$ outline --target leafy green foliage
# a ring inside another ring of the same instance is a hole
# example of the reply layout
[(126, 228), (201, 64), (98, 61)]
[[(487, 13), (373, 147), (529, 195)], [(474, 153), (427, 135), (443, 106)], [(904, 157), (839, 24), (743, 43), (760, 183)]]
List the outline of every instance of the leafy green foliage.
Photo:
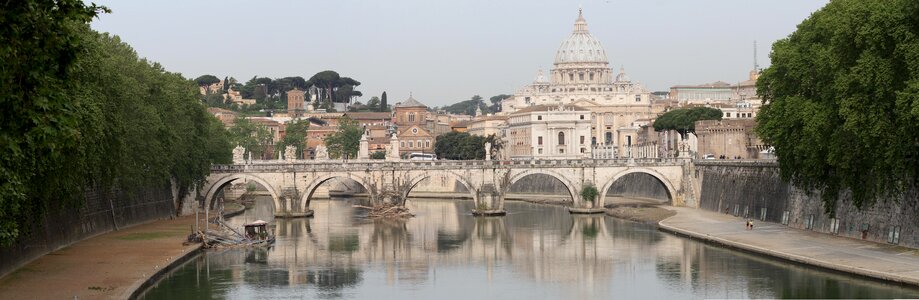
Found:
[(236, 119), (235, 123), (229, 130), (230, 142), (234, 145), (242, 146), (253, 159), (258, 158), (267, 158), (266, 150), (273, 140), (273, 136), (267, 126), (254, 123), (248, 119), (240, 117)]
[(586, 183), (588, 184), (585, 184), (580, 192), (580, 195), (583, 200), (588, 202), (592, 202), (596, 199), (599, 194), (598, 190), (597, 190), (596, 186), (591, 183)]
[(387, 112), (391, 111), (389, 105), (387, 101), (387, 95), (385, 91), (384, 91), (381, 96), (380, 99), (380, 107), (379, 111), (382, 112)]
[(840, 193), (850, 190), (855, 206), (862, 207), (883, 197), (896, 195), (919, 181), (919, 2), (908, 0), (867, 0), (863, 1), (841, 0), (833, 1), (801, 23), (792, 35), (775, 43), (772, 50), (772, 66), (764, 71), (757, 83), (758, 92), (765, 102), (759, 113), (757, 132), (766, 143), (773, 145), (780, 164), (782, 177), (803, 189), (821, 191), (826, 211), (833, 213)]
[(0, 162), (0, 245), (10, 245), (42, 219), (47, 211), (66, 207), (79, 208), (87, 190), (120, 190), (131, 193), (145, 187), (166, 185), (174, 178), (183, 192), (206, 176), (212, 163), (230, 161), (230, 151), (223, 128), (201, 105), (195, 83), (163, 70), (160, 65), (139, 59), (133, 49), (116, 38), (91, 31), (87, 24), (98, 13), (107, 9), (77, 1), (35, 1), (25, 0), (6, 3), (0, 14), (0, 78), (0, 147), (5, 150)]
[(278, 145), (278, 148), (284, 152), (287, 146), (296, 146), (297, 159), (303, 159), (302, 154), (306, 145), (306, 140), (310, 122), (307, 120), (301, 120), (292, 120), (286, 124), (285, 135), (284, 137)]
[(220, 79), (213, 75), (203, 75), (193, 80), (200, 86), (204, 86), (205, 87), (220, 82)]
[(656, 131), (677, 130), (685, 140), (687, 133), (694, 133), (695, 129), (695, 122), (702, 120), (721, 120), (723, 114), (721, 110), (715, 108), (703, 107), (694, 107), (692, 108), (684, 108), (671, 110), (661, 115), (654, 121), (653, 126)]
[(485, 142), (492, 142), (492, 149), (493, 157), (500, 149), (501, 145), (498, 138), (493, 135), (486, 137), (478, 136), (463, 132), (450, 132), (437, 137), (435, 144), (435, 153), (439, 159), (458, 160), (480, 160), (485, 158)]
[(457, 114), (475, 115), (476, 108), (480, 108), (483, 113), (488, 113), (493, 112), (488, 108), (483, 101), (481, 96), (475, 94), (471, 99), (459, 102), (442, 108), (445, 111), (450, 113)]
[(340, 158), (344, 157), (349, 158), (356, 158), (359, 150), (360, 143), (360, 139), (363, 134), (364, 130), (358, 122), (352, 120), (345, 115), (338, 120), (338, 130), (334, 133), (326, 137), (325, 142), (330, 158)]
[(513, 95), (503, 94), (498, 94), (500, 95), (493, 96), (489, 99), (492, 104), (489, 108), (490, 113), (491, 112), (500, 112), (501, 110), (501, 102), (506, 99), (513, 97)]
[(385, 159), (386, 154), (385, 151), (376, 151), (372, 153), (371, 152), (370, 157), (371, 159), (380, 160)]
[[(33, 195), (42, 189), (37, 180), (63, 170), (64, 164), (74, 162), (69, 157), (79, 149), (79, 133), (75, 128), (81, 120), (78, 104), (68, 96), (68, 91), (78, 87), (70, 79), (78, 53), (85, 50), (79, 31), (99, 13), (108, 9), (93, 5), (88, 6), (78, 0), (44, 1), (7, 1), (0, 10), (0, 18), (3, 24), (0, 28), (0, 147), (4, 153), (0, 158), (0, 244), (9, 245), (28, 228), (28, 221), (44, 212), (51, 199), (32, 199)], [(80, 194), (82, 186), (73, 189), (73, 183), (51, 189)], [(57, 181), (81, 181), (78, 175), (59, 176)], [(65, 196), (61, 204), (73, 204), (75, 200)]]

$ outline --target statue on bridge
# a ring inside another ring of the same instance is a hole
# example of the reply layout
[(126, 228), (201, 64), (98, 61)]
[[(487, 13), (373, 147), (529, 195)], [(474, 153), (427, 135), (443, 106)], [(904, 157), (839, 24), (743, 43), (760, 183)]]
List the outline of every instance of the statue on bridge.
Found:
[(490, 161), (491, 159), (491, 151), (492, 145), (490, 142), (486, 142), (484, 146), (485, 150), (485, 159), (486, 161)]
[(390, 143), (386, 148), (386, 161), (396, 161), (400, 160), (400, 149), (399, 140), (397, 134), (393, 133), (391, 138)]
[(287, 162), (291, 162), (295, 160), (297, 158), (296, 151), (297, 147), (295, 146), (289, 145), (285, 147), (284, 156), (284, 157)]
[(239, 145), (234, 148), (232, 152), (233, 154), (233, 163), (236, 164), (241, 164), (245, 163), (245, 158), (244, 156), (245, 152), (245, 148)]
[(328, 160), (329, 156), (328, 151), (325, 145), (321, 144), (316, 146), (315, 151), (315, 160), (320, 161)]

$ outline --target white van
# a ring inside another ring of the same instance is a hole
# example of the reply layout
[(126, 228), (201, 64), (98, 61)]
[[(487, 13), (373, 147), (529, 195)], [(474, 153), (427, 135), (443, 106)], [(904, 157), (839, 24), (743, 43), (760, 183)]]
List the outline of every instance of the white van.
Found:
[(436, 160), (436, 155), (427, 153), (413, 153), (409, 154), (409, 160), (426, 160), (431, 161)]
[(715, 159), (715, 155), (713, 154), (705, 154), (703, 157), (703, 159)]

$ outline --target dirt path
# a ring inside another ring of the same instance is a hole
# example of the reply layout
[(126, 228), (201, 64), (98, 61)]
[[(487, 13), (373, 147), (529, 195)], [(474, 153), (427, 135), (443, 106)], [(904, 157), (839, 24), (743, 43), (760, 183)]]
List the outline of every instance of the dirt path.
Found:
[(90, 238), (44, 256), (0, 279), (0, 298), (7, 299), (100, 299), (125, 299), (150, 276), (185, 254), (196, 249), (198, 245), (181, 245), (194, 224), (194, 216), (169, 220), (163, 220), (136, 226)]

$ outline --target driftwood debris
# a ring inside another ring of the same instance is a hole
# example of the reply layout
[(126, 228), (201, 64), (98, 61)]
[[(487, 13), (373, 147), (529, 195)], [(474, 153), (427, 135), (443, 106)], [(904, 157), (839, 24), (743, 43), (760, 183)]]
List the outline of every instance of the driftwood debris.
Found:
[(415, 216), (405, 207), (392, 204), (379, 204), (381, 205), (372, 206), (354, 205), (354, 207), (368, 209), (369, 211), (367, 216), (370, 218), (407, 218)]

